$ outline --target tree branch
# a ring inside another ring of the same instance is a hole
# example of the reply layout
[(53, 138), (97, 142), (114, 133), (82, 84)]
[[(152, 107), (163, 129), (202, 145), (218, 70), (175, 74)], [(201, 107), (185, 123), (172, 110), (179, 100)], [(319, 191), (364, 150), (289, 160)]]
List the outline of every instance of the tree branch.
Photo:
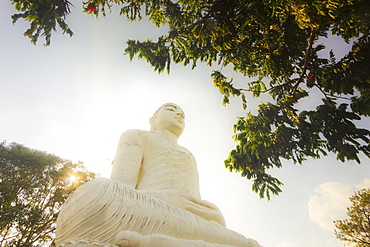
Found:
[(309, 40), (308, 45), (306, 51), (306, 55), (305, 55), (303, 68), (299, 78), (298, 79), (296, 83), (293, 87), (292, 95), (293, 94), (294, 94), (297, 88), (304, 76), (305, 76), (311, 53), (313, 42), (314, 44), (315, 30), (312, 28), (311, 28)]
[(6, 240), (13, 238), (14, 238), (20, 234), (14, 234), (16, 235), (6, 237), (6, 235), (10, 232), (8, 231), (12, 228), (10, 227), (9, 226), (6, 232), (3, 236), (3, 238), (1, 242), (0, 241), (0, 246), (2, 246), (2, 243)]

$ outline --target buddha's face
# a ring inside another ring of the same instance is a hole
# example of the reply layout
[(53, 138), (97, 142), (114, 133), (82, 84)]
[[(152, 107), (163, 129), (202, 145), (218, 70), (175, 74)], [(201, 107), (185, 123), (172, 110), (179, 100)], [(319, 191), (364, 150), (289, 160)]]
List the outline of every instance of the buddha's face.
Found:
[(152, 126), (152, 130), (157, 130), (162, 129), (167, 130), (173, 133), (178, 137), (181, 135), (184, 129), (185, 125), (185, 115), (181, 108), (178, 106), (174, 104), (168, 103), (159, 108), (152, 118), (151, 117), (150, 122)]

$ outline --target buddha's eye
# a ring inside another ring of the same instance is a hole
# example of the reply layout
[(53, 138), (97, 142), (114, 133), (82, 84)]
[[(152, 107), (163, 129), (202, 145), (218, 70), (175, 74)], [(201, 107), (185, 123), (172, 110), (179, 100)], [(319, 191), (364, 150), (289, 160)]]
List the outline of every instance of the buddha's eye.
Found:
[(165, 109), (173, 112), (175, 111), (175, 110), (171, 108), (170, 108)]

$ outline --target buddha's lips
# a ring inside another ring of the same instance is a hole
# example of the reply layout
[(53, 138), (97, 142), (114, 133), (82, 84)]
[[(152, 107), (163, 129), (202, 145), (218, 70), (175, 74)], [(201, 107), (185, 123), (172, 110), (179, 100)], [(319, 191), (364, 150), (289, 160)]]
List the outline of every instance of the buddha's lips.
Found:
[(184, 122), (184, 119), (181, 117), (175, 117), (175, 119), (182, 123)]

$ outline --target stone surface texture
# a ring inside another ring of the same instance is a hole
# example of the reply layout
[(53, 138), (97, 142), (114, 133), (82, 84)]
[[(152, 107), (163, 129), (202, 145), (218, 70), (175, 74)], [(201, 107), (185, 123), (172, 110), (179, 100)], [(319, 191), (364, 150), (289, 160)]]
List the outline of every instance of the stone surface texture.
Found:
[(92, 239), (81, 238), (79, 239), (71, 239), (64, 242), (57, 247), (118, 247), (117, 245), (113, 245), (108, 243), (103, 242)]
[(79, 187), (67, 200), (63, 206), (58, 218), (56, 234), (56, 243), (58, 247), (102, 246), (107, 247), (117, 246), (122, 247), (217, 247), (256, 247), (260, 246), (255, 240), (249, 239), (233, 231), (226, 228), (225, 221), (219, 209), (213, 204), (200, 198), (199, 181), (196, 162), (192, 154), (185, 148), (177, 144), (177, 139), (183, 131), (185, 126), (185, 115), (180, 107), (172, 103), (168, 103), (159, 108), (150, 120), (152, 131), (134, 130), (126, 131), (120, 138), (110, 179), (98, 178)]

